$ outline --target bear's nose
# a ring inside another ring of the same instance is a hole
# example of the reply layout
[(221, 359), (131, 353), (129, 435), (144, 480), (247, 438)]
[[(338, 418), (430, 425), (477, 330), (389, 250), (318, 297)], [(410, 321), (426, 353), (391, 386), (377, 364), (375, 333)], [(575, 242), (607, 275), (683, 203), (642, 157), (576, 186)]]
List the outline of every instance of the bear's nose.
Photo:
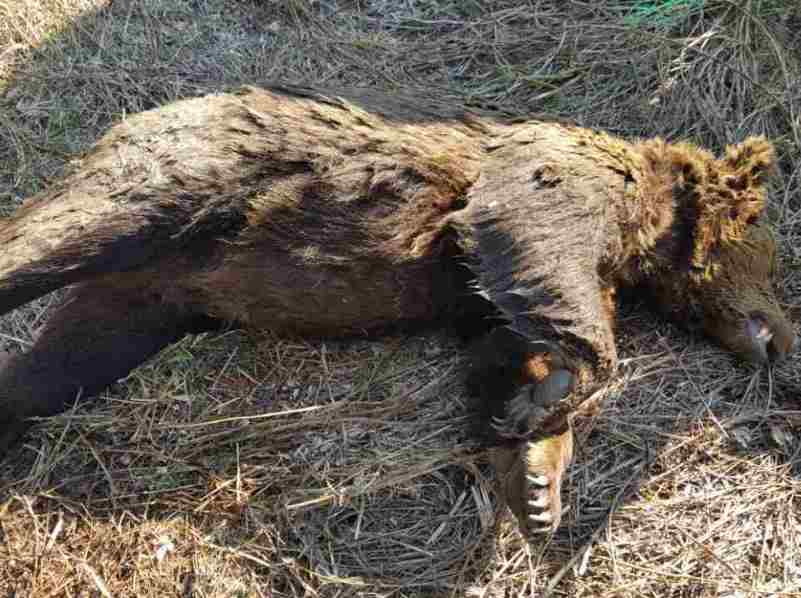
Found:
[(756, 311), (749, 314), (746, 328), (754, 349), (759, 355), (763, 362), (777, 363), (782, 361), (799, 348), (799, 340), (788, 323), (772, 320), (763, 311)]

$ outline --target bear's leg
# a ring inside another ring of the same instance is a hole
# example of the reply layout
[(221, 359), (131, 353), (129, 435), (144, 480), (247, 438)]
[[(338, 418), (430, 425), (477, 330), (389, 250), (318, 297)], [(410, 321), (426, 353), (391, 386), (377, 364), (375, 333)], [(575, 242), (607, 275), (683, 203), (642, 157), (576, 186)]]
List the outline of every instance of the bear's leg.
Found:
[(32, 347), (26, 352), (6, 358), (0, 373), (0, 455), (30, 425), (25, 418), (52, 415), (62, 411), (78, 398), (95, 395), (109, 385), (128, 374), (132, 369), (170, 343), (187, 333), (207, 329), (214, 323), (211, 319), (193, 314), (181, 306), (165, 302), (153, 284), (126, 283), (123, 275), (102, 280), (78, 285), (69, 291), (64, 302), (48, 320)]

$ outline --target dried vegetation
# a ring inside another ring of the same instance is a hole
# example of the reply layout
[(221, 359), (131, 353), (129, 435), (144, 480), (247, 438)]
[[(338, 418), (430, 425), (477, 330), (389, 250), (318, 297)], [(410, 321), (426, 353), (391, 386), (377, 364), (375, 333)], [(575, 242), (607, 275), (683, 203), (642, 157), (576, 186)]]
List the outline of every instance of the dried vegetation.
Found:
[[(458, 347), (440, 334), (346, 342), (299, 341), (231, 332), (186, 338), (140, 368), (97, 401), (41, 423), (0, 466), (0, 594), (19, 596), (543, 596), (801, 596), (801, 355), (773, 371), (746, 369), (696, 336), (688, 336), (632, 308), (622, 314), (624, 369), (609, 385), (603, 414), (579, 423), (579, 450), (565, 494), (570, 510), (559, 533), (540, 545), (523, 544), (494, 493), (485, 457), (472, 446), (466, 433)], [(618, 0), (612, 1), (340, 0), (0, 0), (0, 207), (7, 213), (59, 173), (68, 157), (85, 148), (112, 122), (131, 112), (238, 83), (270, 79), (416, 90), (429, 97), (512, 114), (545, 113), (633, 136), (687, 137), (717, 148), (753, 133), (765, 133), (777, 144), (782, 167), (771, 210), (781, 236), (787, 309), (801, 316), (801, 6), (794, 0)], [(10, 350), (24, 349), (58, 297), (50, 296), (2, 318), (0, 340)]]

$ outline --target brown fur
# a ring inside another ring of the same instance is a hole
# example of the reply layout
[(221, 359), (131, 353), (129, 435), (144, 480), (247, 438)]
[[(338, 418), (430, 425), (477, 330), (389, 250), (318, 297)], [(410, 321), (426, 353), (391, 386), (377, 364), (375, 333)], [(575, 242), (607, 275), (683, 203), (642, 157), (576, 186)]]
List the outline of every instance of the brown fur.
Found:
[[(392, 326), (457, 319), (462, 324), (487, 320), (502, 324), (510, 337), (473, 376), (484, 414), (502, 414), (521, 379), (541, 381), (547, 373), (542, 355), (573, 373), (582, 390), (615, 369), (614, 310), (618, 288), (650, 292), (664, 312), (683, 322), (686, 312), (710, 334), (748, 360), (770, 357), (781, 357), (793, 348), (794, 334), (777, 305), (771, 286), (773, 241), (758, 222), (765, 203), (765, 178), (774, 163), (770, 143), (758, 137), (728, 149), (722, 160), (688, 143), (632, 142), (567, 124), (543, 121), (505, 122), (362, 91), (349, 93), (349, 99), (312, 90), (277, 86), (245, 89), (185, 101), (134, 116), (115, 126), (76, 165), (72, 174), (29, 202), (0, 227), (0, 313), (62, 286), (74, 286), (29, 353), (13, 357), (0, 373), (0, 431), (8, 441), (24, 428), (25, 417), (57, 413), (78, 394), (93, 394), (181, 335), (224, 320), (289, 334), (346, 335), (378, 332)], [(553, 479), (562, 477), (564, 446), (547, 458)]]

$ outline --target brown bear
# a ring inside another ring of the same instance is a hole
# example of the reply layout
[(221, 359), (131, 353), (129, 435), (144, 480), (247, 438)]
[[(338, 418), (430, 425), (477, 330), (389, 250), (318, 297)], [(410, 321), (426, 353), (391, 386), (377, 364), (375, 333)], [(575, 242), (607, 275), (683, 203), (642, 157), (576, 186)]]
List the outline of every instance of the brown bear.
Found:
[(449, 322), (463, 331), (477, 324), (494, 330), (474, 347), (476, 358), (467, 386), (478, 400), (477, 423), (496, 448), (493, 457), (507, 499), (525, 532), (554, 529), (560, 521), (560, 480), (572, 454), (571, 415), (594, 385), (616, 369), (614, 318), (617, 290), (639, 292), (676, 321), (704, 331), (747, 361), (766, 362), (781, 359), (796, 347), (793, 330), (780, 310), (772, 288), (775, 244), (761, 218), (774, 154), (769, 142), (751, 137), (719, 158), (690, 144), (652, 140), (631, 142), (564, 123), (502, 119), (433, 107), (411, 99), (357, 91), (339, 94), (276, 85), (188, 99), (125, 119), (110, 130), (58, 184), (29, 201), (0, 226), (0, 312), (6, 312), (56, 288), (72, 285), (62, 305), (52, 314), (30, 350), (10, 358), (0, 373), (0, 451), (25, 429), (27, 417), (53, 415), (80, 396), (92, 396), (180, 336), (225, 322), (307, 336), (359, 335), (422, 322)]

